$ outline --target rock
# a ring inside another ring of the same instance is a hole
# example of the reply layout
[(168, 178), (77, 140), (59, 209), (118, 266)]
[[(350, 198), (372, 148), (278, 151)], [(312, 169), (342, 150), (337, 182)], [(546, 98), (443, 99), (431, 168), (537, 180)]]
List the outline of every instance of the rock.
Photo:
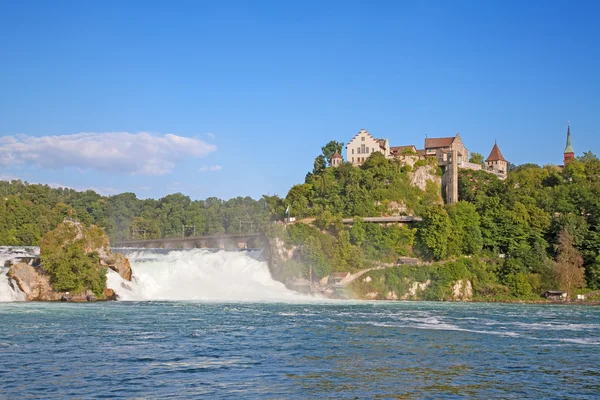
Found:
[(398, 297), (395, 291), (391, 291), (387, 293), (386, 298), (388, 300), (398, 300)]
[(400, 297), (401, 300), (405, 300), (414, 299), (417, 297), (418, 292), (422, 292), (430, 286), (431, 282), (432, 281), (428, 280), (422, 283), (417, 282), (413, 282), (411, 286), (409, 288), (407, 293)]
[(106, 299), (109, 300), (117, 300), (118, 298), (118, 297), (113, 289), (107, 288), (105, 288), (103, 293)]
[(288, 274), (286, 270), (286, 263), (293, 261), (295, 257), (298, 247), (286, 245), (285, 242), (278, 237), (274, 237), (268, 239), (268, 245), (265, 250), (266, 258), (271, 274), (274, 279), (281, 281), (288, 285)]
[(453, 300), (470, 301), (473, 295), (473, 291), (472, 284), (470, 280), (460, 280), (455, 282), (452, 289), (453, 295)]
[(441, 188), (442, 181), (440, 176), (435, 173), (434, 167), (430, 166), (423, 166), (415, 169), (410, 175), (410, 181), (411, 185), (418, 187), (425, 192), (428, 180), (432, 181)]
[(26, 295), (26, 299), (30, 301), (54, 301), (58, 300), (62, 297), (63, 293), (55, 292), (50, 282), (50, 278), (38, 267), (34, 267), (24, 263), (19, 263), (11, 265), (9, 272), (9, 277), (15, 280), (21, 291)]
[(112, 254), (110, 259), (107, 261), (108, 267), (119, 274), (124, 280), (131, 281), (132, 272), (130, 264), (128, 259), (121, 254)]
[(73, 299), (72, 295), (69, 294), (69, 292), (67, 292), (63, 295), (62, 295), (60, 300), (66, 302), (71, 302)]
[(90, 294), (86, 296), (86, 300), (89, 302), (93, 302), (98, 300), (97, 299), (95, 295), (91, 294)]
[(408, 212), (408, 209), (405, 203), (402, 202), (390, 201), (388, 205), (388, 213), (393, 216), (398, 216), (403, 215), (403, 214)]

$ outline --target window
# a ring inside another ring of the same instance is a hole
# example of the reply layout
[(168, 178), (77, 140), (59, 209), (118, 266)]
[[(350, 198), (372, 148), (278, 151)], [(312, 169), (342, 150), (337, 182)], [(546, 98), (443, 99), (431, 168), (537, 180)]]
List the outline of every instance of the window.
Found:
[(365, 137), (364, 136), (360, 138), (362, 139), (360, 140), (365, 141)]
[(352, 149), (352, 154), (354, 154), (354, 149)]
[(366, 152), (368, 155), (369, 151), (369, 147), (366, 147)]
[(352, 163), (354, 163), (354, 157), (352, 157)]

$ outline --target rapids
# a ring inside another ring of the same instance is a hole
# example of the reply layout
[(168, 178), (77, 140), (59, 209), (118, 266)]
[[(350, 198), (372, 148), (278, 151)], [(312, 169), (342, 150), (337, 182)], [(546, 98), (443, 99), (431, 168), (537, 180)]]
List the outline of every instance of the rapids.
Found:
[(308, 298), (287, 289), (282, 283), (274, 280), (271, 276), (267, 263), (258, 259), (260, 252), (240, 252), (214, 251), (201, 249), (162, 251), (158, 250), (131, 250), (125, 249), (121, 250), (131, 262), (133, 275), (132, 282), (125, 281), (115, 272), (109, 270), (107, 286), (115, 290), (121, 300), (191, 300), (214, 301), (294, 301)]
[[(271, 276), (267, 263), (260, 260), (261, 251), (237, 252), (219, 251), (202, 249), (178, 250), (127, 249), (114, 249), (130, 259), (132, 270), (132, 282), (125, 281), (116, 273), (109, 269), (107, 276), (107, 287), (115, 290), (120, 300), (131, 301), (166, 300), (231, 301), (253, 301), (283, 302), (306, 301), (312, 299), (289, 290), (280, 282), (274, 280)], [(4, 266), (7, 261), (22, 257), (30, 257), (39, 255), (39, 248), (31, 247), (0, 247), (0, 302), (25, 300), (25, 296), (7, 276), (8, 268)]]
[(0, 302), (21, 301), (25, 301), (25, 295), (18, 287), (15, 282), (8, 277), (9, 267), (5, 266), (9, 261), (23, 257), (36, 257), (39, 253), (39, 249), (35, 247), (16, 247), (0, 246)]

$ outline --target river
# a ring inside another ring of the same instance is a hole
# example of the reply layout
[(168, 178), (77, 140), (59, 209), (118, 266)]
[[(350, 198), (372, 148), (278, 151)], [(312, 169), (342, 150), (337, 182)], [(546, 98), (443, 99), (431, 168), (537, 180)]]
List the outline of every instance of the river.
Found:
[[(0, 280), (0, 399), (126, 398), (145, 399), (184, 398), (265, 398), (272, 399), (339, 398), (343, 399), (368, 398), (599, 398), (600, 380), (600, 308), (572, 305), (536, 305), (463, 303), (326, 301), (295, 294), (271, 278), (267, 266), (257, 253), (244, 252), (127, 250), (135, 280), (127, 283), (111, 272), (107, 283), (126, 301), (89, 303), (29, 303), (4, 274)], [(0, 259), (37, 255), (37, 248), (0, 248)]]
[(593, 307), (497, 304), (391, 302), (261, 303), (224, 303), (183, 301), (149, 302), (63, 303), (0, 303), (0, 350), (0, 399), (57, 398), (349, 398), (597, 398), (600, 390), (600, 309)]

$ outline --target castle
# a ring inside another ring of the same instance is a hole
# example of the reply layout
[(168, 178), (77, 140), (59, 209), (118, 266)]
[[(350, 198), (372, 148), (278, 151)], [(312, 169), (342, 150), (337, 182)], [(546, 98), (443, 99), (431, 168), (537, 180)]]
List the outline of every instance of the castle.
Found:
[[(508, 172), (508, 162), (503, 156), (496, 142), (485, 162), (485, 166), (469, 162), (469, 153), (458, 133), (454, 137), (431, 138), (425, 138), (424, 149), (417, 149), (415, 145), (391, 146), (388, 139), (381, 139), (373, 137), (367, 130), (361, 129), (350, 141), (346, 147), (347, 153), (346, 160), (355, 166), (361, 166), (373, 152), (379, 152), (389, 159), (400, 159), (404, 164), (412, 166), (419, 160), (423, 160), (429, 157), (436, 157), (438, 165), (444, 167), (445, 172), (443, 178), (446, 189), (446, 199), (448, 203), (454, 203), (458, 201), (458, 169), (483, 170), (493, 174), (502, 179), (506, 179)], [(339, 166), (342, 162), (341, 156), (337, 153), (332, 160), (332, 166)]]

